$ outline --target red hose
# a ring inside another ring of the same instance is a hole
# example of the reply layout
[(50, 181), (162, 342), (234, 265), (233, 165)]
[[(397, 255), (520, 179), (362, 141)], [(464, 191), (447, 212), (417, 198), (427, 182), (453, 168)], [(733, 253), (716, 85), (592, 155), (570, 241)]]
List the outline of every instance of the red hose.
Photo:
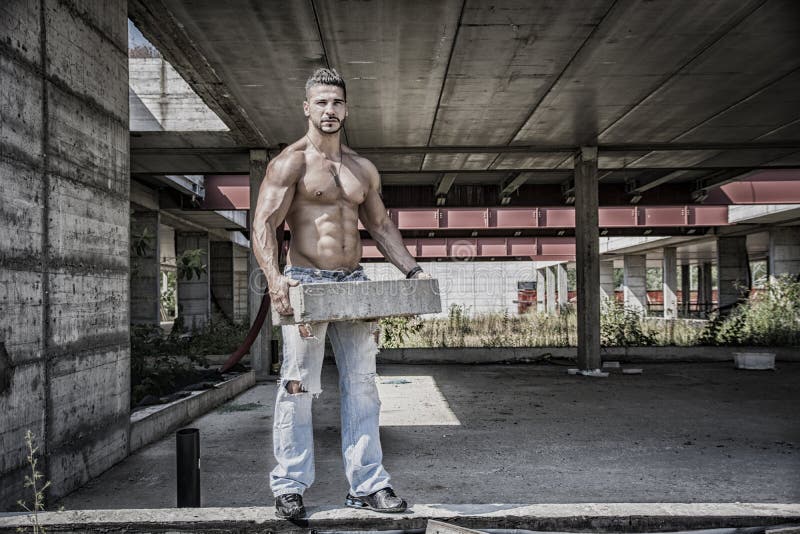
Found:
[[(236, 365), (249, 350), (257, 338), (269, 311), (270, 303), (269, 291), (267, 289), (264, 294), (258, 311), (255, 319), (251, 326), (245, 339), (240, 347), (233, 353), (229, 357), (219, 370), (220, 373), (224, 373)], [(285, 253), (284, 248), (284, 224), (280, 224), (276, 231), (276, 236), (279, 259), (279, 264), (283, 264), (281, 256)]]

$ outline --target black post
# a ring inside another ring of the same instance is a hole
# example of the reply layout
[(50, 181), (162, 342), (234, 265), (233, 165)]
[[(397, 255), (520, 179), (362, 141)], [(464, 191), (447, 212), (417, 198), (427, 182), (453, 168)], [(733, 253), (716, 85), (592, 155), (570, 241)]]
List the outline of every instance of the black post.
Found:
[(195, 428), (185, 428), (176, 432), (177, 496), (177, 504), (178, 508), (189, 507), (200, 507), (200, 449), (199, 430)]

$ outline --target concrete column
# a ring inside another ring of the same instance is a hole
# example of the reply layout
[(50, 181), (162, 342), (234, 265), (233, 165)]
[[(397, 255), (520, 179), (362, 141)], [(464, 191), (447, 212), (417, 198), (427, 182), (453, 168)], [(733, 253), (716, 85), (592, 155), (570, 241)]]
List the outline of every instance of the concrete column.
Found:
[(130, 213), (130, 238), (131, 242), (130, 251), (130, 323), (142, 325), (160, 325), (160, 267), (159, 212), (151, 210), (137, 210)]
[(212, 311), (221, 313), (226, 320), (234, 321), (234, 268), (233, 245), (230, 241), (212, 241), (210, 245), (211, 296), (212, 300)]
[(612, 261), (602, 261), (599, 263), (600, 281), (600, 294), (602, 299), (608, 299), (613, 301), (615, 297), (614, 276), (614, 267)]
[(234, 245), (233, 250), (233, 315), (235, 323), (240, 323), (246, 320), (249, 314), (248, 305), (248, 263), (249, 249)]
[(709, 262), (704, 262), (698, 265), (698, 274), (697, 278), (698, 282), (697, 293), (697, 302), (699, 311), (703, 313), (707, 313), (712, 309), (713, 303), (713, 295), (712, 264)]
[(556, 270), (555, 266), (548, 266), (545, 273), (546, 279), (546, 312), (553, 315), (556, 311), (556, 297), (555, 293), (556, 289)]
[(691, 265), (685, 264), (681, 266), (681, 307), (684, 317), (689, 315), (691, 299)]
[(100, 2), (22, 1), (2, 2), (0, 9), (0, 62), (2, 93), (0, 104), (0, 304), (0, 511), (18, 511), (18, 499), (31, 503), (31, 491), (25, 487), (25, 476), (30, 473), (24, 435), (30, 429), (39, 448), (37, 469), (51, 484), (44, 497), (49, 505), (126, 458), (130, 424), (130, 216), (130, 201), (127, 29), (127, 6), (124, 0)]
[[(258, 336), (250, 349), (251, 366), (254, 370), (258, 380), (268, 380), (271, 369), (271, 331), (272, 327), (271, 314), (268, 313)], [(252, 238), (248, 264), (249, 272), (249, 290), (248, 294), (250, 323), (255, 322), (266, 288), (266, 280), (260, 268), (252, 251)], [(250, 228), (253, 228), (253, 216), (257, 202), (259, 189), (265, 175), (268, 162), (268, 155), (265, 149), (255, 149), (250, 151), (250, 201), (249, 220)]]
[(202, 249), (202, 262), (206, 267), (205, 272), (198, 277), (194, 274), (188, 279), (179, 277), (177, 281), (177, 298), (179, 310), (179, 316), (182, 321), (183, 327), (187, 330), (199, 329), (205, 326), (210, 319), (211, 304), (210, 293), (209, 240), (208, 233), (198, 232), (175, 231), (177, 262), (180, 266), (180, 257), (187, 251)]
[(567, 263), (561, 263), (556, 266), (557, 274), (557, 307), (559, 311), (567, 308), (568, 304), (568, 280)]
[(718, 305), (722, 314), (730, 312), (730, 306), (736, 304), (739, 300), (748, 296), (751, 285), (749, 264), (746, 243), (746, 236), (734, 236), (730, 237), (718, 237), (717, 242)]
[(800, 275), (800, 228), (796, 226), (790, 227), (774, 227), (769, 230), (769, 260), (768, 267), (771, 279), (784, 274), (788, 274), (797, 277)]
[(577, 361), (579, 369), (590, 370), (600, 368), (600, 267), (598, 213), (597, 147), (581, 147), (575, 157), (574, 164), (575, 182), (577, 306)]
[(546, 312), (546, 268), (540, 268), (536, 270), (537, 312), (542, 313)]
[(675, 319), (678, 315), (677, 286), (677, 249), (674, 247), (665, 247), (663, 250), (663, 262), (662, 266), (663, 280), (663, 302), (664, 306), (663, 315), (665, 319)]
[(623, 278), (624, 302), (625, 306), (637, 310), (642, 313), (646, 313), (647, 309), (646, 278), (646, 255), (628, 254), (623, 256)]

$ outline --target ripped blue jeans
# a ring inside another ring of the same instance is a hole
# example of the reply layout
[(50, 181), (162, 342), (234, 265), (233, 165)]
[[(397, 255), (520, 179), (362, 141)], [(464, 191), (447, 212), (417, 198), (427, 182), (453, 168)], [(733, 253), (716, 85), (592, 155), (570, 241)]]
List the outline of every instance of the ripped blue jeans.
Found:
[[(380, 404), (376, 383), (376, 355), (379, 349), (375, 338), (376, 326), (374, 322), (354, 321), (309, 324), (306, 332), (297, 325), (282, 327), (283, 347), (283, 361), (275, 408), (273, 426), (273, 447), (277, 465), (270, 474), (270, 486), (275, 496), (292, 493), (302, 494), (313, 483), (315, 475), (312, 415), (312, 400), (321, 394), (321, 376), (326, 332), (330, 337), (338, 369), (341, 398), (341, 420), (342, 454), (351, 495), (364, 496), (390, 486), (390, 477), (382, 464), (382, 452), (379, 434), (379, 420)], [(368, 280), (360, 266), (351, 272), (322, 270), (287, 266), (283, 274), (304, 284)], [(301, 392), (293, 394), (286, 389), (290, 381), (298, 381), (302, 388)]]

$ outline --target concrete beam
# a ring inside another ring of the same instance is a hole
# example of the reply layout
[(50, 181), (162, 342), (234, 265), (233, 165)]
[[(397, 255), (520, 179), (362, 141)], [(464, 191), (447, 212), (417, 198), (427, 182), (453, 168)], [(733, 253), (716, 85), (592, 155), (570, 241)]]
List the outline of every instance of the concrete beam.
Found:
[(546, 294), (545, 298), (546, 306), (546, 312), (549, 314), (555, 314), (557, 309), (556, 304), (556, 267), (552, 265), (547, 267), (545, 272), (546, 286)]
[(599, 261), (600, 287), (600, 295), (602, 299), (615, 300), (614, 267), (613, 261)]
[(536, 287), (537, 309), (537, 313), (544, 313), (546, 310), (546, 268), (540, 268), (536, 270)]
[(457, 173), (446, 173), (437, 181), (435, 196), (437, 205), (444, 205), (446, 202), (446, 198), (449, 191), (457, 178)]
[(800, 274), (800, 227), (796, 226), (789, 226), (785, 227), (774, 227), (769, 230), (769, 271), (771, 279), (786, 274), (796, 277)]
[(438, 279), (409, 279), (380, 281), (303, 284), (289, 288), (290, 303), (294, 311), (294, 316), (279, 315), (273, 308), (272, 319), (275, 324), (288, 325), (302, 323), (372, 319), (395, 316), (406, 316), (441, 312), (441, 303)]
[(717, 266), (718, 288), (718, 303), (721, 313), (728, 313), (730, 306), (735, 304), (748, 295), (751, 286), (749, 262), (746, 243), (746, 236), (733, 236), (731, 237), (719, 237), (717, 241)]
[(600, 271), (598, 209), (598, 152), (596, 147), (582, 147), (575, 156), (574, 165), (575, 172), (576, 238), (577, 316), (578, 366), (582, 370), (600, 369)]
[(684, 316), (688, 315), (690, 310), (691, 296), (691, 267), (688, 263), (681, 265), (681, 309)]
[(663, 315), (665, 319), (675, 319), (678, 315), (677, 288), (677, 251), (676, 247), (665, 247), (663, 251), (662, 275), (663, 295)]
[(160, 324), (160, 245), (159, 232), (160, 220), (158, 211), (139, 210), (131, 212), (130, 221), (131, 246), (130, 255), (130, 324), (155, 325)]
[(567, 263), (561, 263), (556, 266), (557, 282), (557, 307), (559, 311), (567, 309), (568, 304), (568, 278)]
[(183, 322), (183, 326), (188, 330), (203, 328), (208, 322), (211, 316), (210, 284), (211, 274), (209, 264), (209, 249), (210, 245), (208, 233), (204, 232), (189, 232), (175, 231), (176, 254), (179, 258), (184, 252), (191, 250), (201, 250), (202, 263), (207, 266), (205, 272), (198, 277), (193, 274), (191, 279), (177, 279), (177, 297), (179, 309), (179, 315)]
[(710, 262), (703, 262), (697, 266), (697, 302), (699, 310), (706, 313), (710, 311), (713, 305), (713, 288), (712, 265)]
[(234, 256), (233, 251), (235, 247), (232, 242), (210, 241), (210, 260), (209, 267), (211, 275), (211, 287), (212, 311), (218, 311), (229, 321), (234, 321)]
[[(272, 324), (271, 315), (268, 313), (258, 336), (252, 345), (250, 351), (251, 366), (256, 372), (256, 376), (258, 381), (269, 380), (272, 360), (271, 339)], [(251, 326), (256, 319), (264, 294), (267, 290), (266, 280), (252, 250), (252, 239), (248, 265), (249, 275), (248, 288), (249, 316)], [(267, 165), (269, 160), (267, 149), (255, 149), (250, 151), (250, 206), (256, 207), (261, 184), (266, 174)], [(248, 212), (249, 227), (253, 229), (253, 216), (256, 210), (251, 208)]]
[(624, 300), (625, 306), (637, 310), (641, 313), (646, 313), (647, 309), (646, 278), (646, 255), (642, 255), (626, 254), (623, 259), (623, 282)]

